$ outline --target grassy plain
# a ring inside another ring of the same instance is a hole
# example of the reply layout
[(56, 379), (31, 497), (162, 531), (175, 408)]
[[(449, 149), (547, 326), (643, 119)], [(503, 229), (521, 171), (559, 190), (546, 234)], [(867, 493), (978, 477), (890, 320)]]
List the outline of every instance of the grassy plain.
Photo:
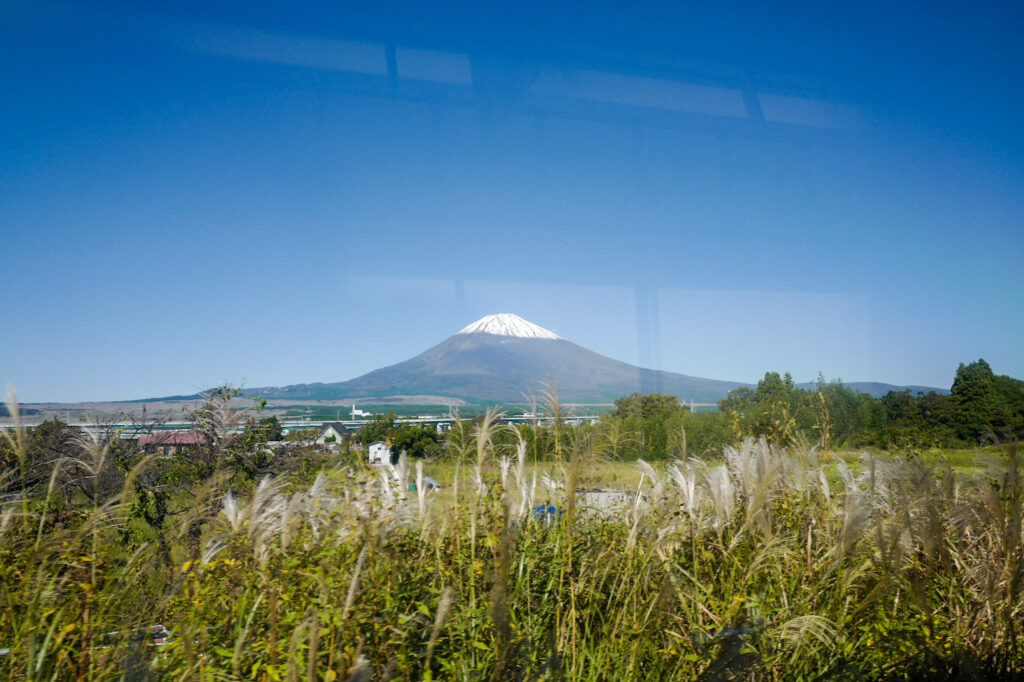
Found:
[[(160, 534), (144, 534), (130, 482), (120, 494), (59, 519), (23, 502), (5, 504), (0, 519), (0, 639), (0, 676), (28, 679), (292, 680), (297, 679), (570, 679), (599, 680), (704, 679), (1013, 679), (1024, 673), (1024, 652), (1018, 642), (1023, 609), (1022, 488), (1016, 458), (1005, 456), (967, 474), (933, 464), (931, 455), (911, 459), (786, 452), (751, 441), (719, 458), (650, 465), (577, 459), (535, 469), (481, 447), (475, 464), (334, 469), (312, 481), (265, 480), (247, 493), (227, 493), (215, 483), (194, 491)], [(644, 495), (624, 512), (608, 516), (580, 514), (575, 490), (588, 487), (634, 487)], [(550, 500), (561, 514), (537, 520), (531, 508)], [(423, 474), (449, 485), (439, 494), (424, 491)], [(150, 628), (159, 623), (170, 631), (169, 640), (157, 645)]]
[[(870, 456), (880, 461), (890, 462), (895, 460), (919, 458), (922, 463), (930, 467), (944, 467), (947, 463), (955, 473), (973, 475), (980, 473), (986, 466), (983, 460), (988, 459), (1005, 462), (1006, 450), (996, 445), (968, 450), (931, 449), (897, 452), (883, 452), (871, 451)], [(576, 482), (583, 488), (617, 488), (635, 490), (641, 485), (644, 468), (638, 466), (636, 461), (596, 460), (589, 461), (578, 469)], [(835, 451), (817, 454), (831, 482), (839, 482), (838, 462), (842, 460), (854, 475), (861, 472), (867, 451), (863, 449)], [(472, 476), (472, 466), (447, 462), (429, 462), (425, 464), (425, 473), (445, 486), (450, 486), (457, 476), (465, 482)], [(542, 462), (538, 464), (526, 464), (525, 469), (529, 475), (536, 471), (538, 476), (563, 477), (567, 475), (569, 463)], [(651, 467), (662, 476), (675, 461), (651, 461)]]

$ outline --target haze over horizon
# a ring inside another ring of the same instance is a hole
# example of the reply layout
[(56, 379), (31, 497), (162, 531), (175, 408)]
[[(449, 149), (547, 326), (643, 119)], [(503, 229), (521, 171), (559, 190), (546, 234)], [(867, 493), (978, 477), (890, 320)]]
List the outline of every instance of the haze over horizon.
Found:
[(246, 5), (188, 2), (157, 10), (108, 3), (24, 2), (0, 4), (0, 85), (0, 232), (5, 255), (0, 281), (7, 296), (0, 340), (0, 381), (15, 386), (23, 402), (107, 401), (193, 393), (220, 383), (269, 386), (346, 380), (414, 356), (487, 314), (510, 311), (580, 346), (631, 364), (707, 378), (755, 383), (766, 371), (790, 372), (798, 382), (825, 377), (949, 388), (958, 363), (985, 358), (996, 373), (1023, 377), (1024, 131), (1021, 127), (1024, 7), (998, 3), (913, 9), (883, 5), (680, 8), (672, 5), (597, 3), (584, 10), (531, 4), (483, 7), (354, 3), (318, 10), (264, 1)]

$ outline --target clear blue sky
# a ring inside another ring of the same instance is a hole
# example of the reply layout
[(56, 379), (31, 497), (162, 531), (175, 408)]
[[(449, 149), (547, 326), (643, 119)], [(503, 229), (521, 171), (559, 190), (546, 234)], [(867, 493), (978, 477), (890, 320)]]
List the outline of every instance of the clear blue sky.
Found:
[(0, 332), (0, 381), (15, 385), (23, 401), (111, 400), (189, 393), (223, 382), (259, 386), (346, 379), (406, 359), (487, 313), (514, 312), (584, 346), (626, 361), (710, 378), (756, 381), (765, 371), (949, 387), (957, 363), (984, 357), (997, 372), (1024, 377), (1024, 125), (1024, 6), (1017, 3), (854, 3), (801, 3), (778, 7), (601, 2), (552, 10), (557, 3), (325, 3), (316, 11), (298, 3), (65, 3), (30, 0), (0, 3), (0, 282), (4, 291)]

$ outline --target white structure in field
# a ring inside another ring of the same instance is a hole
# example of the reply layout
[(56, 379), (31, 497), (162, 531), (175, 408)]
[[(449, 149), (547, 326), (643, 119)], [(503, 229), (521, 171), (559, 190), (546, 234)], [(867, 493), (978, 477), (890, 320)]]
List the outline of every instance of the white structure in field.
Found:
[(351, 418), (354, 420), (359, 417), (366, 416), (372, 416), (372, 413), (361, 410), (357, 408), (355, 403), (353, 403), (351, 413)]
[(391, 463), (391, 451), (389, 446), (383, 442), (376, 442), (369, 445), (369, 449), (368, 460), (371, 465), (387, 465)]

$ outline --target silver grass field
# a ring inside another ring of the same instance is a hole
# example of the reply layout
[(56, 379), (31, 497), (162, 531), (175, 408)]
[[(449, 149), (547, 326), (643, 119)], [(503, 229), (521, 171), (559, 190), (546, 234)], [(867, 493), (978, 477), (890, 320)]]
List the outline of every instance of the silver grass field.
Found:
[[(0, 514), (0, 675), (13, 679), (317, 680), (322, 679), (581, 680), (1018, 679), (1024, 672), (1020, 640), (1024, 583), (1021, 486), (1016, 450), (981, 460), (973, 476), (907, 459), (880, 460), (865, 452), (854, 472), (842, 459), (819, 456), (814, 447), (783, 448), (751, 438), (715, 457), (679, 459), (656, 467), (638, 460), (639, 485), (604, 498), (580, 486), (581, 476), (598, 463), (595, 442), (563, 432), (556, 467), (528, 466), (525, 443), (498, 453), (492, 437), (501, 427), (490, 414), (460, 441), (468, 460), (440, 491), (427, 491), (423, 461), (387, 467), (330, 466), (305, 483), (278, 476), (235, 491), (215, 476), (196, 488), (156, 536), (133, 534), (134, 481), (153, 463), (144, 457), (128, 473), (119, 492), (103, 497), (98, 481), (112, 443), (99, 437), (80, 444), (77, 466), (96, 486), (90, 502), (58, 523), (47, 510), (53, 489), (5, 501)], [(21, 428), (6, 432), (9, 448), (24, 451)]]

